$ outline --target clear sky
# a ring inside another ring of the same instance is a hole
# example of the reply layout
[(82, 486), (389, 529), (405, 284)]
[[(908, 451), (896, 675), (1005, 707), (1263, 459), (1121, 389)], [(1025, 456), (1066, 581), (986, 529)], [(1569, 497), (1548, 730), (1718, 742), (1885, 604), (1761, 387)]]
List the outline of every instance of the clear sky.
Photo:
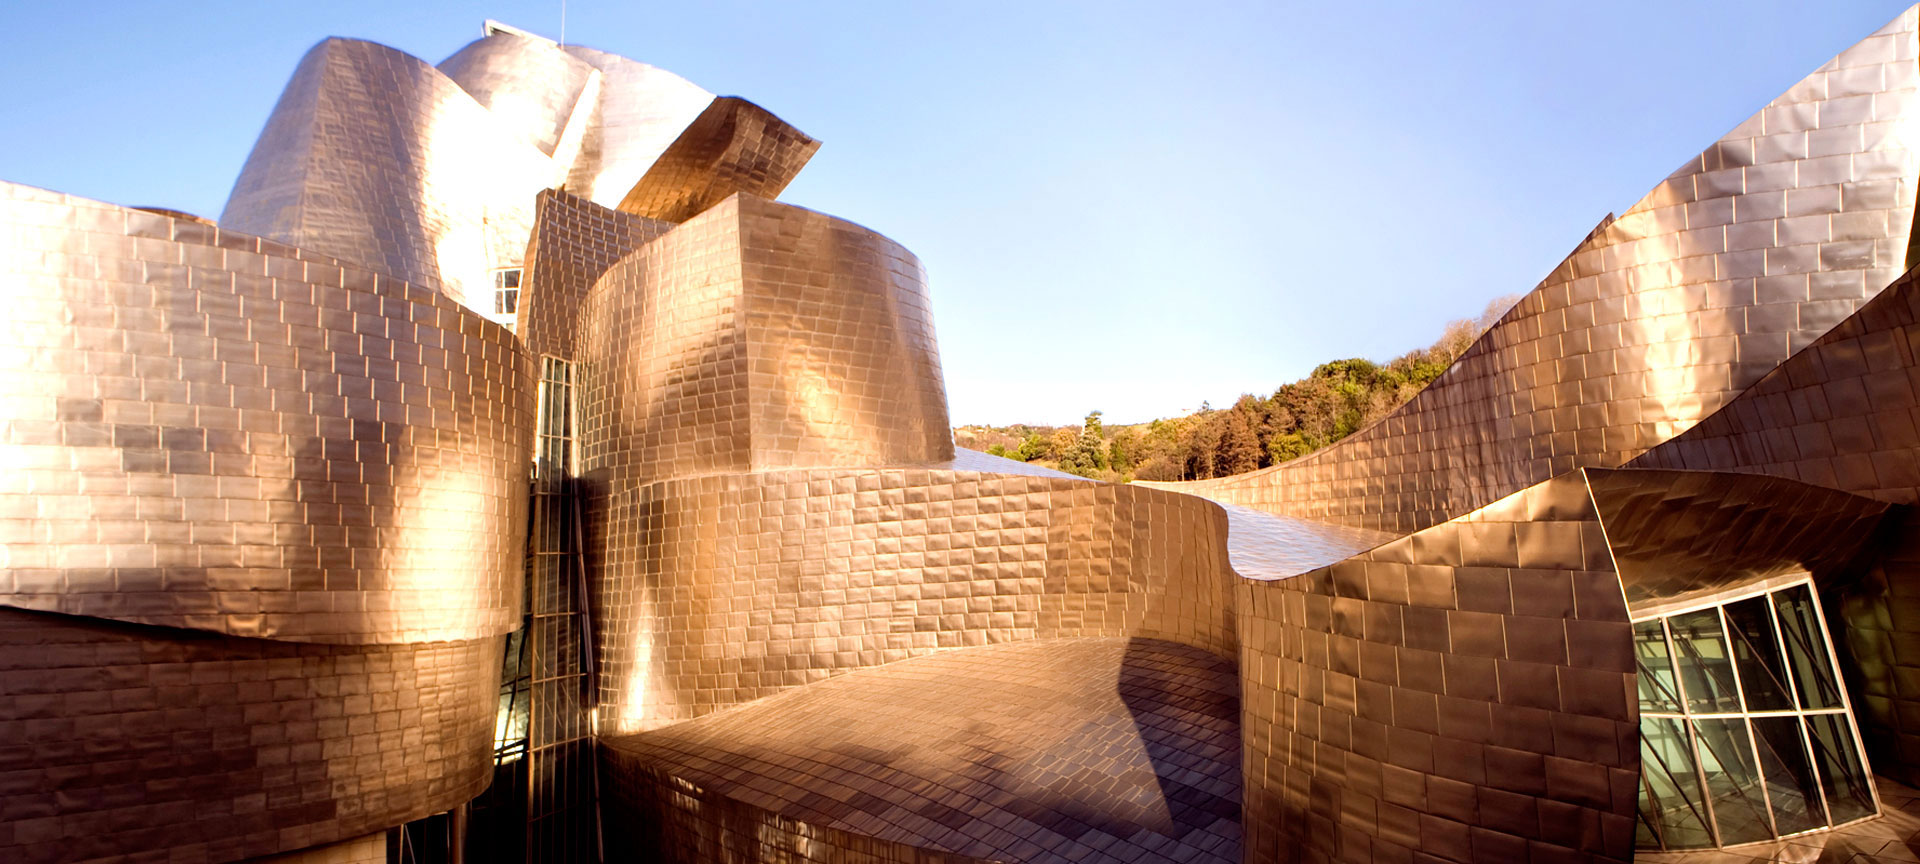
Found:
[[(825, 143), (783, 199), (862, 223), (914, 249), (929, 271), (952, 415), (955, 423), (1068, 423), (1097, 408), (1112, 422), (1137, 422), (1270, 390), (1335, 357), (1387, 358), (1431, 342), (1449, 319), (1475, 316), (1492, 297), (1528, 291), (1607, 213), (1623, 211), (1668, 173), (1827, 59), (1895, 17), (1905, 6), (1891, 0), (1453, 4), (1223, 3), (626, 2), (570, 0), (564, 39), (665, 67), (712, 91), (757, 102)], [(0, 178), (129, 205), (161, 205), (215, 217), (279, 90), (306, 49), (328, 34), (373, 39), (436, 63), (475, 37), (487, 17), (559, 38), (560, 2), (48, 3), (3, 0), (7, 50), (0, 53)]]

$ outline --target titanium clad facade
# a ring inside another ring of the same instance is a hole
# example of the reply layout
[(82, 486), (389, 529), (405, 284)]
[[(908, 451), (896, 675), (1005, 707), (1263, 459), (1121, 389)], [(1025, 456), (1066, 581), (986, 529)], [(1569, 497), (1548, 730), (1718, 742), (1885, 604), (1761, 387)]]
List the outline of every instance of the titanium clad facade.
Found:
[(820, 143), (756, 105), (736, 97), (718, 97), (674, 141), (618, 205), (622, 211), (679, 223), (738, 193), (769, 199), (776, 198), (819, 148)]
[(582, 470), (616, 492), (637, 481), (719, 472), (850, 465), (927, 464), (951, 459), (953, 451), (937, 351), (920, 265), (908, 252), (872, 232), (827, 216), (742, 195), (735, 196), (642, 247), (606, 272), (583, 303), (579, 360), (582, 371)]
[(1912, 9), (1784, 94), (1594, 233), (1422, 394), (1335, 447), (1263, 472), (1190, 484), (1105, 484), (953, 447), (925, 272), (898, 243), (841, 219), (774, 202), (820, 144), (759, 107), (634, 61), (495, 25), (437, 67), (373, 43), (330, 38), (302, 60), (241, 173), (221, 223), (0, 184), (0, 468), (0, 765), (0, 859), (38, 862), (705, 861), (780, 862), (1604, 862), (1745, 842), (1728, 858), (1910, 853), (1920, 774), (1920, 371), (1920, 275), (1905, 275), (1919, 165), (1920, 21)]
[[(858, 832), (946, 855), (985, 860), (1173, 860), (1227, 864), (1240, 861), (1238, 683), (1230, 658), (1154, 639), (1094, 638), (1015, 642), (943, 652), (850, 673), (730, 711), (644, 734), (607, 739), (609, 772), (666, 771), (683, 787), (764, 812), (776, 810), (814, 830)], [(690, 808), (654, 805), (615, 830), (620, 844), (643, 860), (648, 849), (704, 848), (710, 857), (725, 845), (759, 843), (779, 828), (754, 818), (755, 836)]]
[(620, 56), (579, 45), (564, 45), (561, 50), (597, 68), (604, 78), (579, 155), (567, 175), (564, 189), (605, 207), (615, 207), (688, 126), (715, 101), (715, 95), (670, 72)]
[(356, 40), (330, 39), (312, 49), (296, 71), (240, 175), (220, 220), (222, 226), (340, 258), (448, 295), (472, 309), (492, 311), (493, 268), (519, 263), (531, 227), (533, 195), (557, 182), (564, 168), (529, 144), (447, 76), (421, 60), (384, 46)]
[(515, 33), (495, 32), (464, 47), (436, 67), (509, 129), (519, 133), (541, 153), (570, 164), (579, 149), (600, 94), (603, 77), (594, 66), (567, 53), (552, 42)]
[(127, 860), (157, 853), (188, 860), (234, 861), (356, 838), (459, 806), (488, 785), (501, 638), (388, 645), (327, 645), (235, 637), (40, 612), (0, 609), (0, 678), (8, 695), (0, 701), (0, 729), (7, 730), (7, 785), (0, 817), (0, 858), (21, 863)]
[(8, 262), (3, 373), (7, 471), (0, 475), (0, 507), (5, 511), (0, 605), (246, 636), (350, 644), (394, 644), (498, 637), (518, 624), (532, 370), (508, 332), (435, 293), (362, 268), (232, 231), (8, 184), (0, 189), (0, 251)]
[(1875, 34), (1839, 55), (1686, 164), (1620, 217), (1601, 226), (1425, 390), (1384, 419), (1317, 453), (1255, 473), (1162, 486), (1276, 513), (1401, 532), (1436, 524), (1578, 466), (1615, 467), (1691, 428), (1851, 314), (1905, 269), (1920, 159), (1916, 13), (1911, 8)]
[(530, 354), (573, 360), (580, 304), (600, 277), (630, 252), (673, 229), (675, 225), (606, 208), (559, 190), (543, 190), (536, 199), (536, 220), (526, 259), (514, 330)]
[(589, 501), (590, 547), (601, 658), (601, 731), (614, 735), (696, 717), (846, 672), (946, 649), (1023, 639), (1134, 636), (1171, 640), (1230, 656), (1233, 636), (1223, 517), (1202, 501), (1169, 493), (1067, 480), (927, 468), (759, 472), (662, 481)]

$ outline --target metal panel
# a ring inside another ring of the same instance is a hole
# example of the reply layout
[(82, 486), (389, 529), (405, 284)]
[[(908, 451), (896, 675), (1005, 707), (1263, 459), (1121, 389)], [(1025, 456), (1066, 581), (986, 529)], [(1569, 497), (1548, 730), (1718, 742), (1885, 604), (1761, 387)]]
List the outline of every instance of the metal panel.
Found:
[(1180, 484), (1154, 484), (1282, 514), (1401, 532), (1429, 526), (1576, 467), (1615, 467), (1693, 427), (1874, 296), (1905, 268), (1920, 161), (1920, 68), (1915, 11), (1911, 9), (1816, 71), (1667, 178), (1617, 220), (1603, 224), (1431, 385), (1383, 420), (1321, 451), (1259, 472)]
[(621, 211), (674, 222), (685, 221), (737, 193), (773, 199), (787, 186), (820, 147), (820, 143), (755, 104), (736, 97), (719, 97), (681, 133), (618, 204)]
[(432, 291), (286, 246), (201, 224), (5, 184), (0, 187), (0, 249), (11, 270), (0, 289), (9, 312), (0, 325), (7, 348), (0, 360), (0, 512), (0, 604), (248, 636), (365, 644), (471, 639), (505, 633), (518, 625), (531, 391), (530, 368), (510, 333)]

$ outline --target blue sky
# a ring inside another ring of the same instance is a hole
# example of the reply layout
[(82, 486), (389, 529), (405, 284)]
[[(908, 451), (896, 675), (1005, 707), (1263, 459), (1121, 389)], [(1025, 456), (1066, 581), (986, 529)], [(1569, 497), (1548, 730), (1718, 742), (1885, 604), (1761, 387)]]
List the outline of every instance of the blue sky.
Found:
[[(1138, 422), (1273, 389), (1334, 357), (1388, 358), (1432, 341), (1449, 319), (1474, 316), (1491, 298), (1530, 290), (1608, 211), (1621, 212), (1673, 169), (1826, 60), (1899, 14), (1899, 2), (1411, 3), (644, 3), (571, 0), (565, 38), (670, 69), (714, 92), (752, 99), (826, 143), (783, 199), (868, 225), (913, 249), (929, 270), (954, 422), (1068, 423), (1097, 408), (1112, 422)], [(476, 36), (485, 17), (559, 37), (559, 2), (441, 3), (32, 4), (11, 0), (0, 15), (11, 38), (1, 57), (0, 178), (124, 204), (161, 205), (216, 217), (258, 130), (301, 54), (328, 34), (374, 39), (436, 63)]]

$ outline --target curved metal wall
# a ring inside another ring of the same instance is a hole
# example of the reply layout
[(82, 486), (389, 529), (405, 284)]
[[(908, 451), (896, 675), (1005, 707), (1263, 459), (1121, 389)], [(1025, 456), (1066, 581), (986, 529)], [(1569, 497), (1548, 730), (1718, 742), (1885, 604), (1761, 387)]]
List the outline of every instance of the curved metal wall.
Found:
[(465, 46), (436, 67), (508, 127), (524, 135), (526, 140), (548, 156), (564, 155), (563, 140), (573, 138), (574, 151), (598, 100), (601, 76), (594, 67), (546, 41), (508, 33), (496, 33)]
[(417, 285), (444, 291), (470, 308), (492, 312), (494, 267), (519, 264), (531, 226), (534, 194), (558, 183), (566, 168), (525, 142), (526, 131), (503, 122), (437, 68), (402, 52), (369, 42), (334, 38), (321, 42), (302, 60), (242, 170), (219, 221), (223, 227), (276, 240), (359, 264)]
[(1155, 490), (1051, 478), (932, 469), (823, 469), (720, 475), (660, 482), (609, 494), (590, 484), (588, 559), (595, 572), (594, 603), (600, 662), (601, 733), (618, 735), (687, 719), (829, 676), (946, 648), (1020, 639), (1078, 636), (1149, 636), (1229, 655), (1234, 642), (1224, 516), (1211, 502)]
[(1920, 400), (1920, 294), (1920, 271), (1910, 271), (1850, 317), (1761, 379), (1712, 416), (1682, 434), (1634, 459), (1628, 467), (1750, 472), (1785, 477), (1901, 504), (1920, 504), (1920, 421), (1913, 413)]
[(821, 144), (759, 106), (737, 97), (718, 97), (676, 138), (618, 204), (621, 211), (674, 222), (684, 221), (740, 192), (770, 200), (777, 197), (819, 149)]
[(451, 808), (476, 796), (489, 782), (501, 638), (391, 646), (332, 646), (249, 639), (0, 608), (0, 734), (6, 735), (6, 790), (0, 798), (0, 859), (24, 862), (139, 860), (235, 861), (355, 838)]
[(910, 252), (866, 229), (813, 212), (740, 194), (647, 244), (604, 273), (581, 307), (578, 356), (581, 366), (581, 447), (583, 471), (620, 491), (634, 483), (707, 473), (826, 466), (926, 464), (951, 460), (953, 453), (937, 350), (921, 269)]
[(1247, 862), (1444, 860), (1448, 861), (1631, 860), (1639, 774), (1633, 661), (1626, 603), (1583, 477), (1574, 473), (1527, 489), (1472, 514), (1429, 528), (1330, 567), (1276, 582), (1240, 581), (1237, 590), (1245, 783), (1243, 827)]
[(530, 367), (510, 333), (433, 292), (281, 245), (197, 223), (6, 184), (0, 190), (0, 249), (11, 269), (0, 290), (9, 313), (0, 324), (0, 460), (0, 604), (245, 636), (363, 644), (469, 639), (503, 634), (518, 626), (531, 402)]
[(543, 190), (536, 199), (536, 220), (526, 257), (515, 322), (515, 332), (529, 353), (572, 360), (580, 321), (581, 303), (600, 277), (627, 255), (673, 229), (675, 225), (599, 206), (579, 196), (556, 190)]
[(564, 189), (606, 207), (615, 207), (689, 125), (713, 102), (716, 96), (673, 73), (620, 56), (577, 45), (565, 45), (561, 50), (597, 68), (604, 77), (600, 95), (578, 157), (566, 176)]
[(1601, 227), (1431, 385), (1387, 418), (1318, 453), (1251, 474), (1162, 486), (1283, 514), (1403, 532), (1434, 524), (1576, 467), (1618, 465), (1690, 428), (1860, 307), (1904, 268), (1920, 166), (1913, 144), (1920, 133), (1920, 48), (1916, 48), (1916, 12), (1912, 10), (1825, 65), (1670, 176), (1620, 218)]

